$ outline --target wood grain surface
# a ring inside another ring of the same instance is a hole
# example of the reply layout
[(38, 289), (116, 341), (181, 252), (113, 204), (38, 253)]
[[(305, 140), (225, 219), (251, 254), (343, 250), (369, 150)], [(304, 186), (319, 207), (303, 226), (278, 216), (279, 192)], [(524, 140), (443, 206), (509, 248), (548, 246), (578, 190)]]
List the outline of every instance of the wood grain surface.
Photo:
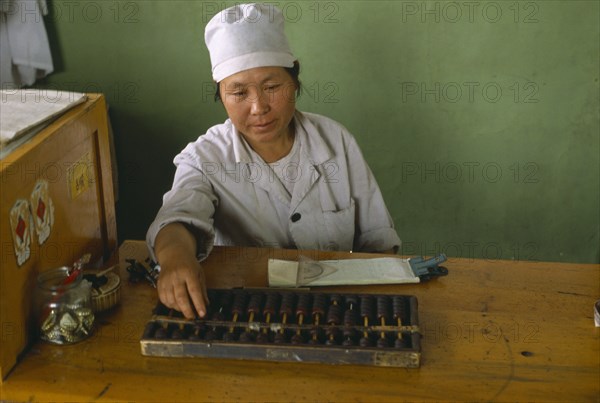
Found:
[[(120, 247), (121, 271), (124, 286), (121, 305), (112, 311), (98, 316), (96, 330), (91, 338), (72, 346), (58, 346), (36, 343), (1, 386), (1, 398), (7, 400), (215, 401), (420, 401), (427, 400), (512, 401), (598, 401), (600, 390), (600, 330), (593, 325), (593, 302), (600, 297), (600, 265), (461, 259), (451, 259), (444, 265), (450, 270), (448, 276), (417, 285), (337, 287), (344, 292), (396, 293), (414, 295), (418, 298), (422, 340), (421, 367), (417, 369), (233, 360), (217, 359), (143, 357), (140, 352), (140, 339), (145, 325), (157, 300), (156, 291), (147, 283), (128, 284), (124, 258), (143, 260), (147, 255), (145, 244), (139, 241), (127, 241)], [(297, 259), (301, 253), (315, 259), (362, 258), (380, 255), (245, 248), (217, 247), (204, 264), (209, 287), (258, 287), (266, 285), (267, 258)]]

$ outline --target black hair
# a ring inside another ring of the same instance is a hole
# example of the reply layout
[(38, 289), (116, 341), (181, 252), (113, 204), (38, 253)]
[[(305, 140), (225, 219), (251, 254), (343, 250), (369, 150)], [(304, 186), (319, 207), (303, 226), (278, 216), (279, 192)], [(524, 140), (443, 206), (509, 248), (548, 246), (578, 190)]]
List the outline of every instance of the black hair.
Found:
[[(300, 65), (296, 59), (293, 66), (288, 68), (284, 67), (285, 71), (290, 75), (296, 85), (297, 90), (295, 95), (300, 96), (301, 92), (301, 83), (299, 79)], [(220, 94), (220, 82), (216, 83), (216, 88), (214, 96), (214, 102), (221, 100), (222, 101)]]

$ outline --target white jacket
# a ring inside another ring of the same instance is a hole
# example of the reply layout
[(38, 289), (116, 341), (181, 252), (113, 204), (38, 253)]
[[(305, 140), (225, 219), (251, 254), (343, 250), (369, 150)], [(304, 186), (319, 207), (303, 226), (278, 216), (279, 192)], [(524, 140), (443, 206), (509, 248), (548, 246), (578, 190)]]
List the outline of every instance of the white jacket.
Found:
[(400, 242), (376, 181), (352, 135), (340, 124), (328, 118), (314, 114), (296, 111), (294, 117), (295, 141), (299, 141), (300, 151), (299, 164), (295, 168), (293, 195), (289, 194), (270, 166), (254, 153), (230, 121), (215, 126), (176, 156), (174, 162), (177, 168), (172, 189), (163, 196), (163, 204), (147, 233), (147, 241), (152, 255), (156, 235), (163, 226), (173, 222), (182, 222), (197, 235), (199, 259), (209, 254), (213, 244), (227, 245), (327, 250), (382, 251), (400, 247)]

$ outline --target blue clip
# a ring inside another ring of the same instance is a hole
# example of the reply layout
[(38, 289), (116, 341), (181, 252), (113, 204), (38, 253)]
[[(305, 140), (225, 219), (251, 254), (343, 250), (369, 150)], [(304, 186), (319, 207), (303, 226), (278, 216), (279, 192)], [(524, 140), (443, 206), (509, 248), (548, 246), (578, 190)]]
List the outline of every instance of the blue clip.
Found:
[(414, 274), (419, 277), (421, 281), (426, 281), (434, 277), (443, 276), (447, 275), (448, 271), (445, 267), (439, 266), (439, 264), (445, 262), (447, 259), (446, 255), (442, 253), (435, 257), (426, 260), (422, 257), (410, 258), (408, 261)]

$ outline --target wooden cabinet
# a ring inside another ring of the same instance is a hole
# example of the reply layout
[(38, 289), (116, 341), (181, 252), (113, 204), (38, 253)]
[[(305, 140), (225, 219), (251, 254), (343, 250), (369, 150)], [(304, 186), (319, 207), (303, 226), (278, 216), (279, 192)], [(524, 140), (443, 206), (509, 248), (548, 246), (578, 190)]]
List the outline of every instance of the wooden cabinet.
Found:
[(0, 378), (5, 378), (18, 359), (19, 355), (33, 339), (36, 330), (31, 326), (33, 296), (37, 275), (43, 271), (72, 263), (86, 253), (92, 253), (92, 264), (102, 267), (117, 256), (117, 238), (110, 142), (104, 96), (98, 94), (88, 94), (86, 101), (61, 115), (31, 139), (12, 151), (0, 161), (0, 229), (1, 245), (0, 278)]

